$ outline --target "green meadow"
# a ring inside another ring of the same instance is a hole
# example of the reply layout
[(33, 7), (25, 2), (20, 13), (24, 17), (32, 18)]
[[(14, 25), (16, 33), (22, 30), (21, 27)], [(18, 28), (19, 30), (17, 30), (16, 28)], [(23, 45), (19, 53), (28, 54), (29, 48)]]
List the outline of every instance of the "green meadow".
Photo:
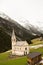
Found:
[[(27, 65), (27, 57), (25, 56), (15, 58), (11, 58), (9, 57), (10, 53), (11, 52), (3, 52), (5, 53), (0, 53), (0, 65)], [(30, 52), (41, 52), (43, 57), (43, 48), (39, 48), (37, 49), (30, 49)]]
[(42, 55), (43, 57), (43, 47), (36, 49), (30, 49), (30, 52), (40, 52)]
[(0, 65), (26, 65), (27, 63), (27, 57), (26, 56), (15, 58), (9, 58), (9, 53), (7, 52), (5, 53), (1, 53), (0, 56)]

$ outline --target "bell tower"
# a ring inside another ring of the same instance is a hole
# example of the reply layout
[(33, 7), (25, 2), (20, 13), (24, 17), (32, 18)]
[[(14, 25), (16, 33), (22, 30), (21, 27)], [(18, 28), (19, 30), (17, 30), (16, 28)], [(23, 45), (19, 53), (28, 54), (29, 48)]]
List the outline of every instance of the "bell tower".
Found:
[(11, 38), (12, 48), (12, 55), (16, 54), (15, 53), (15, 51), (14, 47), (16, 44), (16, 37), (14, 31), (14, 29), (13, 29)]

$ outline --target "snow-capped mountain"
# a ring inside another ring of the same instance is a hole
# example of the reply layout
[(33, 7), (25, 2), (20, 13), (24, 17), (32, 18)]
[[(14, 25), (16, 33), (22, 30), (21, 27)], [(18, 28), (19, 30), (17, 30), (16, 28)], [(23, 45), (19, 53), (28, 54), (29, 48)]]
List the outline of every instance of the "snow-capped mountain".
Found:
[(5, 19), (9, 20), (10, 18), (2, 12), (0, 12), (0, 17), (1, 17)]
[[(16, 21), (17, 22), (24, 27), (29, 30), (31, 29), (29, 28), (33, 28), (32, 27), (38, 30), (39, 32), (41, 30), (43, 34), (43, 22), (38, 21), (37, 23), (37, 20), (35, 24), (33, 24), (24, 18), (22, 17), (20, 18), (17, 20)], [(1, 17), (7, 20), (12, 20), (9, 16), (6, 15), (2, 12), (0, 12), (0, 17)], [(13, 21), (13, 22), (14, 22), (14, 21)]]
[(3, 13), (0, 13), (0, 26), (4, 28), (4, 30), (7, 34), (11, 35), (13, 27), (15, 30), (15, 32), (18, 39), (19, 37), (19, 41), (20, 39), (25, 40), (26, 40), (34, 38), (41, 35), (42, 33), (43, 35), (43, 31), (38, 27), (40, 26), (35, 26), (30, 23), (29, 21), (24, 18), (20, 18), (19, 20), (13, 20), (8, 16)]
[[(37, 28), (39, 32), (41, 29), (43, 32), (43, 22), (38, 21), (34, 22), (33, 23), (29, 21), (22, 17), (21, 17), (17, 19), (14, 19), (21, 25), (27, 29), (29, 29), (29, 25), (30, 27), (33, 26), (35, 27), (33, 28)], [(2, 12), (0, 12), (0, 17), (1, 17), (7, 20), (13, 20), (11, 18), (4, 13)]]
[[(40, 33), (43, 33), (43, 29), (42, 31), (43, 26), (42, 28), (38, 25), (40, 24), (35, 25), (31, 23), (27, 20), (24, 18), (18, 18), (20, 19), (16, 20), (19, 24), (28, 30), (30, 30), (30, 33), (31, 31), (33, 35), (36, 35), (36, 33), (39, 34)], [(38, 33), (37, 32), (40, 32)]]
[(20, 17), (22, 18), (18, 18), (17, 22), (24, 27), (29, 30), (30, 30), (31, 27), (33, 31), (33, 29), (34, 29), (38, 29), (36, 30), (43, 34), (43, 22), (40, 21), (32, 22), (29, 21), (24, 18)]

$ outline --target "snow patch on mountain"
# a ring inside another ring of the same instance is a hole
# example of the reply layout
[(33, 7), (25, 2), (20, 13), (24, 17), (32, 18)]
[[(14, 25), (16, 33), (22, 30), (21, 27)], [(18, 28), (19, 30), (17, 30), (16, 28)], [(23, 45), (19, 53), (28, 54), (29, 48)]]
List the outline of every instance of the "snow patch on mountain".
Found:
[(9, 20), (11, 18), (5, 14), (4, 13), (0, 11), (0, 17), (5, 18), (3, 19)]

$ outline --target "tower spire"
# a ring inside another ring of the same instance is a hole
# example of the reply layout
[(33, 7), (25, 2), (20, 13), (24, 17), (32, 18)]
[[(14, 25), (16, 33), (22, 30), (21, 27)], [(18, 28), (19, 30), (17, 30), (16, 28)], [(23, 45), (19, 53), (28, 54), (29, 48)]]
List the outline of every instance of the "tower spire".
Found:
[(12, 46), (12, 55), (16, 54), (15, 53), (15, 51), (14, 47), (16, 44), (16, 37), (14, 31), (14, 30), (13, 28), (11, 40)]
[(12, 35), (11, 39), (16, 42), (16, 38), (15, 33), (13, 28)]

